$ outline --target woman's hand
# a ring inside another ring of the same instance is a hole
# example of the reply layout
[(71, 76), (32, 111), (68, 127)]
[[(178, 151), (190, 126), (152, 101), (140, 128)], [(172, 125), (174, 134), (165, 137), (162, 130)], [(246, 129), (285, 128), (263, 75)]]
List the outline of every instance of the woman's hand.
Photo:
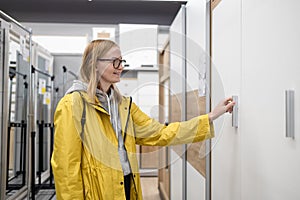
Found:
[(216, 119), (220, 116), (227, 112), (231, 113), (233, 109), (233, 107), (235, 104), (235, 103), (232, 98), (233, 97), (229, 97), (223, 100), (209, 113), (208, 114), (210, 122), (211, 122)]

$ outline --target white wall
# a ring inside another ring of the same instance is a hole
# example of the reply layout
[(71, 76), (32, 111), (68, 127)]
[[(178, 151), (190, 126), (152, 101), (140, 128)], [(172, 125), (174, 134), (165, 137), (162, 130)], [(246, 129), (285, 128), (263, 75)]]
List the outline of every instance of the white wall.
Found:
[(119, 34), (120, 42), (120, 46), (124, 59), (126, 59), (126, 64), (128, 64), (130, 68), (134, 68), (141, 67), (141, 65), (150, 65), (157, 66), (158, 60), (157, 47), (158, 49), (158, 25), (147, 25), (125, 24), (120, 24), (119, 27), (120, 36)]

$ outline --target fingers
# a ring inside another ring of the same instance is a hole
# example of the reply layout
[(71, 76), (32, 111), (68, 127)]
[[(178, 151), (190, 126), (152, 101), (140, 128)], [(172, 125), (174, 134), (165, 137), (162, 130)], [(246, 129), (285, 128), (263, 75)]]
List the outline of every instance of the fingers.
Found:
[(230, 102), (230, 103), (226, 105), (226, 112), (232, 113), (233, 107), (235, 104), (235, 102), (234, 101)]
[(233, 99), (232, 97), (228, 97), (224, 99), (224, 104), (226, 105), (234, 100)]
[(237, 103), (235, 102), (234, 102), (232, 97), (227, 97), (229, 98), (226, 98), (219, 103), (213, 110), (210, 114), (210, 120), (212, 121), (222, 115), (227, 112), (232, 113), (234, 105)]
[(229, 101), (225, 107), (226, 107), (226, 112), (232, 113), (234, 105), (235, 105), (235, 102), (233, 101), (230, 102)]
[(232, 97), (228, 97), (223, 100), (223, 104), (225, 107), (225, 112), (227, 112), (232, 113), (233, 109), (233, 107), (235, 104), (235, 102), (234, 102)]
[(228, 97), (223, 100), (226, 102), (228, 102), (233, 101), (232, 97)]

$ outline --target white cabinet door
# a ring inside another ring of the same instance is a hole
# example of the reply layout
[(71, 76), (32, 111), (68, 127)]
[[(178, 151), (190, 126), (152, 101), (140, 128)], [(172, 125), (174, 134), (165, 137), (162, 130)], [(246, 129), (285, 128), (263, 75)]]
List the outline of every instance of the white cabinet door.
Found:
[[(184, 57), (182, 52), (184, 36), (183, 31), (183, 22), (182, 18), (183, 14), (182, 8), (178, 13), (173, 22), (170, 28), (170, 103), (170, 122), (179, 121), (181, 120), (181, 106), (183, 89), (182, 85), (183, 77), (182, 79), (183, 59)], [(170, 200), (181, 200), (182, 198), (183, 179), (182, 174), (183, 174), (182, 159), (180, 156), (182, 155), (181, 146), (183, 145), (177, 145), (176, 147), (172, 146), (170, 149)]]
[[(233, 95), (237, 95), (241, 101), (243, 100), (241, 96), (241, 22), (241, 1), (233, 0), (226, 0), (228, 1), (223, 1), (214, 9), (212, 19), (212, 62), (212, 107), (214, 107), (219, 101), (225, 97)], [(213, 139), (212, 150), (212, 200), (241, 200), (241, 155), (241, 146), (240, 141), (243, 136), (242, 132), (243, 128), (241, 123), (238, 129), (232, 127), (231, 120), (232, 122), (230, 114), (226, 114), (214, 121), (215, 131), (215, 138)]]
[[(202, 114), (206, 113), (206, 95), (204, 91), (199, 93), (199, 89), (205, 90), (206, 79), (205, 78), (206, 68), (205, 61), (207, 52), (205, 52), (206, 44), (206, 1), (202, 0), (190, 0), (186, 6), (186, 24), (187, 28), (186, 32), (186, 47), (187, 45), (186, 56), (187, 63), (186, 72), (186, 110), (187, 120)], [(187, 190), (186, 199), (191, 200), (204, 200), (206, 195), (205, 191), (206, 185), (206, 157), (207, 153), (205, 149), (205, 142), (197, 142), (199, 143), (189, 144), (187, 150), (187, 159), (186, 186)]]
[[(231, 118), (227, 114), (215, 122), (216, 133), (221, 135), (216, 135), (213, 151), (212, 171), (213, 199), (232, 200), (280, 200), (284, 199), (295, 200), (300, 199), (300, 192), (299, 188), (300, 182), (300, 127), (299, 123), (300, 111), (300, 81), (299, 77), (300, 27), (298, 22), (300, 5), (299, 1), (246, 0), (242, 1), (230, 0), (222, 1), (214, 11), (213, 22), (213, 59), (214, 63), (212, 97), (213, 104), (217, 103), (219, 92), (222, 92), (215, 80), (220, 75), (224, 89), (225, 95), (238, 95), (240, 100), (239, 107), (239, 127), (235, 129), (231, 127)], [(293, 89), (295, 93), (295, 139), (285, 137), (285, 90)]]
[[(300, 199), (300, 175), (299, 171), (300, 167), (300, 127), (299, 122), (300, 118), (300, 80), (299, 76), (300, 72), (299, 64), (300, 41), (299, 37), (300, 33), (299, 18), (300, 1), (247, 0), (242, 3), (242, 12), (243, 24), (242, 33), (242, 84), (241, 115), (241, 124), (242, 138), (241, 142), (242, 148), (242, 200), (249, 200), (255, 199), (260, 200), (280, 200), (284, 199), (295, 200)], [(285, 89), (295, 89), (295, 139), (285, 138)]]

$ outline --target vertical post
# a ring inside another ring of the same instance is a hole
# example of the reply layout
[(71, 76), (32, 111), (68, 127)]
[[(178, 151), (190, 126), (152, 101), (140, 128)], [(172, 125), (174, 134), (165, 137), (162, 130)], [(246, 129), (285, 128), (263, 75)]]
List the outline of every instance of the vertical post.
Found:
[(35, 95), (34, 97), (35, 91), (35, 74), (34, 69), (32, 65), (32, 38), (32, 34), (30, 30), (29, 41), (29, 49), (30, 47), (29, 54), (29, 61), (30, 73), (31, 71), (29, 78), (29, 93), (28, 98), (29, 102), (28, 107), (28, 117), (27, 142), (28, 146), (27, 153), (28, 157), (27, 162), (27, 167), (26, 171), (28, 172), (27, 175), (27, 183), (28, 187), (27, 194), (27, 199), (29, 200), (30, 198), (30, 194), (32, 189), (32, 187), (30, 191), (29, 187), (31, 184), (35, 182), (35, 178), (34, 165), (32, 171), (32, 163), (28, 163), (30, 159), (34, 161), (35, 159), (34, 153), (34, 149), (32, 149), (32, 142), (35, 143), (35, 142), (33, 135), (35, 135), (35, 127), (34, 110), (34, 106), (35, 100), (34, 102)]
[[(186, 14), (186, 7), (187, 6), (183, 5), (181, 6), (182, 12), (182, 104), (181, 121), (185, 121), (187, 117), (186, 104), (187, 103), (186, 98), (186, 83), (186, 76), (187, 71), (186, 60)], [(187, 145), (185, 144), (183, 145), (182, 164), (182, 200), (186, 200), (187, 198)]]
[(38, 175), (39, 185), (43, 184), (42, 183), (41, 181), (41, 177), (43, 169), (43, 148), (44, 132), (43, 133), (44, 125), (44, 120), (40, 120), (42, 121), (38, 122), (38, 126), (39, 132), (38, 130), (39, 136), (38, 135), (39, 139), (39, 149), (38, 156), (39, 154), (38, 163), (39, 166), (38, 171)]
[(26, 140), (27, 136), (26, 131), (27, 127), (26, 122), (22, 120), (24, 123), (22, 129), (22, 141), (24, 142), (23, 149), (23, 153), (22, 158), (23, 156), (22, 171), (22, 185), (25, 185), (26, 177), (25, 179), (26, 175), (26, 147), (27, 149)]
[(7, 134), (7, 152), (6, 159), (7, 157), (6, 162), (6, 187), (8, 187), (9, 181), (9, 165), (10, 149), (10, 139), (11, 133), (10, 135), (11, 129), (11, 123), (9, 122)]
[(67, 74), (67, 70), (66, 66), (61, 67), (63, 68), (63, 89), (62, 90), (64, 96), (65, 93), (65, 84), (67, 79), (65, 77)]
[(56, 92), (56, 88), (54, 86), (54, 82), (55, 78), (54, 74), (51, 78), (51, 120), (50, 118), (51, 127), (52, 127), (54, 120), (54, 113), (55, 105), (56, 97), (54, 95), (54, 91), (55, 93), (58, 92), (58, 89)]
[(32, 157), (31, 162), (31, 199), (34, 200), (35, 198), (35, 132), (31, 132), (31, 159)]
[(53, 184), (53, 174), (51, 162), (51, 156), (53, 151), (54, 139), (54, 126), (52, 122), (50, 129), (50, 181), (49, 179), (50, 184), (49, 184), (51, 188)]
[[(23, 119), (24, 119), (24, 123), (23, 132), (24, 132), (23, 139), (24, 144), (23, 153), (23, 165), (22, 169), (23, 171), (22, 180), (22, 184), (25, 185), (26, 185), (26, 179), (28, 172), (27, 168), (26, 170), (27, 162), (26, 162), (28, 155), (28, 150), (27, 152), (28, 147), (27, 134), (27, 127), (28, 122), (26, 118), (27, 113), (28, 109), (27, 111), (28, 93), (28, 84), (26, 81), (24, 84), (24, 99), (25, 103), (24, 105), (25, 109)], [(30, 75), (30, 72), (29, 73)]]
[[(206, 77), (207, 83), (206, 92), (206, 113), (209, 113), (211, 110), (211, 0), (207, 0), (206, 5), (206, 50), (205, 48), (206, 54)], [(205, 199), (207, 200), (211, 200), (211, 141), (210, 139), (205, 142), (206, 146), (206, 157), (205, 172), (206, 176), (205, 187)]]
[(10, 135), (11, 129), (11, 119), (10, 121), (11, 115), (10, 116), (11, 111), (11, 107), (12, 93), (12, 82), (14, 75), (9, 74), (10, 79), (9, 77), (10, 82), (9, 80), (10, 85), (9, 92), (9, 99), (8, 103), (9, 101), (8, 118), (8, 122), (7, 139), (7, 154), (6, 158), (7, 156), (6, 165), (6, 186), (8, 189), (9, 179), (9, 162), (10, 158), (9, 160), (10, 154), (10, 141), (11, 133)]
[[(51, 158), (53, 150), (54, 140), (54, 112), (57, 100), (58, 92), (59, 88), (57, 87), (56, 89), (54, 86), (54, 81), (55, 77), (53, 75), (51, 78), (51, 93), (52, 97), (51, 106), (51, 117), (50, 124), (51, 122), (50, 131), (50, 156), (49, 154), (50, 162), (49, 160), (50, 168), (50, 176), (49, 180), (50, 184), (49, 184), (51, 188), (52, 186), (53, 182), (53, 174), (51, 162)], [(55, 91), (55, 97), (54, 94), (54, 89)]]
[(20, 175), (21, 173), (23, 178), (23, 173), (22, 169), (23, 163), (23, 156), (24, 140), (23, 141), (24, 133), (24, 127), (23, 129), (24, 125), (24, 120), (21, 120), (21, 125), (20, 123), (21, 129), (21, 133), (20, 140), (21, 138), (20, 147), (20, 161), (19, 165)]
[[(10, 73), (9, 78), (10, 87), (9, 90), (9, 99), (8, 104), (9, 102), (8, 117), (8, 122), (7, 139), (7, 152), (6, 169), (6, 187), (8, 187), (9, 181), (9, 167), (10, 149), (10, 145), (11, 133), (10, 135), (11, 129), (11, 109), (12, 93), (12, 81), (15, 75), (11, 75)], [(7, 66), (8, 68), (9, 70), (9, 66)]]

